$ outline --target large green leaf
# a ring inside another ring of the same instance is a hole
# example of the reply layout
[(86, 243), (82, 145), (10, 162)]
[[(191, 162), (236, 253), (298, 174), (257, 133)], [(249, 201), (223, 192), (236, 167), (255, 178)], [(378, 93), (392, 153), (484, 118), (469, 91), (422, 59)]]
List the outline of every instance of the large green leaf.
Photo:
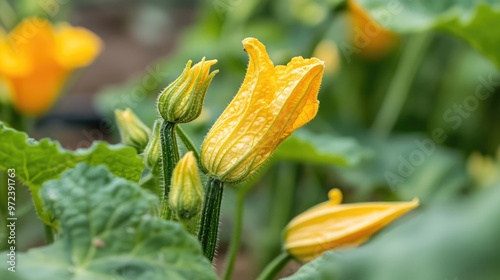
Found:
[(286, 279), (291, 280), (321, 279), (330, 280), (359, 280), (399, 280), (446, 279), (450, 280), (461, 279), (487, 280), (500, 279), (500, 244), (497, 239), (500, 234), (500, 221), (497, 216), (500, 211), (500, 184), (487, 189), (471, 198), (463, 199), (415, 212), (397, 222), (389, 229), (383, 231), (371, 241), (357, 249), (326, 253), (316, 260), (305, 265), (294, 275)]
[(418, 32), (431, 29), (437, 29), (444, 30), (464, 39), (468, 42), (475, 48), (482, 53), (500, 67), (500, 53), (497, 48), (500, 44), (500, 35), (494, 27), (500, 25), (500, 1), (496, 0), (442, 0), (438, 1), (418, 0), (403, 0), (397, 1), (375, 0), (358, 0), (363, 7), (380, 23), (386, 27), (399, 33), (407, 33)]
[[(105, 166), (94, 167), (81, 163), (71, 170), (65, 172), (60, 179), (46, 182), (40, 192), (42, 201), (60, 224), (61, 232), (58, 240), (51, 245), (35, 249), (17, 255), (16, 275), (23, 280), (46, 280), (154, 279), (167, 279), (171, 280), (190, 279), (217, 279), (209, 261), (203, 257), (199, 243), (177, 223), (162, 220), (153, 216), (157, 199), (152, 194), (140, 188), (137, 184), (112, 175)], [(5, 265), (7, 260), (6, 252), (2, 252), (0, 259)], [(3, 264), (0, 274), (10, 273)]]
[(12, 168), (16, 170), (16, 178), (25, 183), (32, 192), (33, 200), (37, 211), (41, 220), (47, 224), (52, 224), (52, 221), (43, 208), (39, 196), (39, 190), (41, 186), (45, 181), (58, 178), (65, 170), (73, 167), (80, 162), (85, 162), (93, 166), (104, 164), (108, 167), (113, 174), (134, 181), (138, 181), (141, 175), (143, 167), (142, 161), (137, 155), (134, 149), (120, 145), (110, 145), (104, 142), (94, 142), (90, 148), (73, 151), (63, 149), (58, 142), (53, 141), (49, 139), (43, 139), (38, 141), (28, 138), (26, 134), (7, 127), (0, 121), (0, 169), (4, 170)]
[(327, 164), (348, 165), (354, 165), (360, 162), (368, 153), (366, 149), (362, 148), (354, 138), (338, 137), (326, 134), (315, 134), (303, 129), (295, 132), (280, 145), (274, 156), (277, 160), (287, 160), (303, 162)]

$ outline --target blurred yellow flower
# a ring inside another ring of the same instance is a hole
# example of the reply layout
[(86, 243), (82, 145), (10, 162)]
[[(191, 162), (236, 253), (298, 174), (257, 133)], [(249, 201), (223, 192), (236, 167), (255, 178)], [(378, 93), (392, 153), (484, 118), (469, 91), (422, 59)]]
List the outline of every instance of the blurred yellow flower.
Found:
[(295, 57), (286, 65), (274, 66), (267, 53), (264, 45), (255, 38), (247, 38), (243, 40), (244, 49), (250, 57), (245, 79), (237, 94), (210, 130), (202, 144), (201, 155), (201, 161), (209, 176), (217, 178), (222, 181), (232, 183), (244, 181), (269, 158), (281, 142), (295, 130), (310, 121), (316, 115), (319, 104), (317, 97), (324, 69), (324, 63), (317, 58), (305, 59), (301, 57)]
[(490, 156), (484, 155), (484, 156), (477, 152), (473, 152), (469, 157), (467, 161), (467, 165), (468, 171), (471, 176), (473, 180), (478, 186), (483, 187), (489, 187), (500, 181), (500, 149), (499, 147), (496, 158)]
[(73, 27), (65, 23), (53, 26), (43, 18), (30, 18), (24, 20), (8, 35), (0, 30), (0, 79), (6, 80), (11, 89), (11, 98), (14, 105), (21, 114), (32, 116), (39, 116), (45, 113), (53, 104), (56, 100), (68, 75), (76, 68), (85, 66), (92, 62), (101, 49), (101, 41), (96, 35), (85, 28)]
[(340, 60), (339, 51), (337, 45), (333, 40), (328, 39), (324, 39), (316, 46), (314, 51), (313, 56), (323, 61), (325, 65), (325, 72), (333, 74), (338, 72), (340, 68), (341, 58)]
[(348, 0), (348, 14), (352, 22), (353, 32), (353, 41), (355, 46), (363, 57), (370, 59), (376, 59), (388, 53), (394, 46), (398, 39), (397, 35), (389, 30), (386, 29), (378, 23), (358, 4), (356, 0)]
[(297, 259), (304, 262), (309, 261), (317, 257), (322, 253), (328, 250), (343, 247), (351, 247), (359, 245), (364, 242), (372, 235), (396, 219), (419, 205), (418, 199), (408, 202), (377, 202), (346, 204), (340, 205), (342, 198), (341, 192), (337, 189), (332, 189), (329, 193), (329, 201), (320, 204), (309, 209), (292, 220), (285, 229), (284, 248), (286, 250)]

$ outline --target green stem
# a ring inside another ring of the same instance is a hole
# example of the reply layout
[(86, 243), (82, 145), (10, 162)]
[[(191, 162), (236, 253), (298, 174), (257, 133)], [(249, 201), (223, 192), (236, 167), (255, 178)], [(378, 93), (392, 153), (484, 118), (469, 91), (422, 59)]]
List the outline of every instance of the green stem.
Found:
[(283, 268), (288, 262), (288, 261), (292, 259), (292, 256), (286, 252), (283, 252), (275, 258), (272, 262), (268, 264), (264, 270), (259, 276), (256, 280), (271, 280), (275, 278), (276, 276)]
[(46, 240), (47, 244), (52, 244), (54, 241), (54, 233), (52, 227), (48, 225), (44, 224), (44, 228)]
[(176, 128), (177, 135), (178, 135), (181, 140), (188, 151), (192, 151), (194, 154), (197, 160), (198, 162), (200, 158), (199, 152), (193, 142), (183, 129), (182, 129), (180, 125), (179, 124)]
[(301, 164), (281, 163), (275, 166), (272, 179), (271, 198), (269, 201), (269, 211), (268, 218), (269, 224), (264, 234), (266, 237), (262, 245), (265, 249), (259, 256), (257, 265), (258, 269), (262, 269), (265, 265), (269, 263), (275, 255), (281, 251), (282, 231), (290, 220), (294, 204), (294, 195), (299, 183), (301, 180)]
[(236, 205), (236, 209), (234, 221), (231, 241), (227, 258), (227, 261), (224, 273), (224, 280), (230, 280), (234, 267), (239, 248), (241, 237), (244, 207), (244, 202), (249, 189), (251, 189), (248, 187), (244, 188), (241, 188), (238, 192)]
[(408, 96), (412, 83), (429, 44), (431, 40), (431, 33), (423, 33), (415, 35), (409, 39), (397, 66), (395, 75), (390, 85), (386, 96), (372, 126), (372, 132), (376, 132), (385, 137), (391, 132), (398, 118)]
[(218, 233), (220, 212), (223, 192), (223, 182), (214, 178), (209, 178), (206, 185), (205, 194), (200, 225), (198, 236), (198, 238), (202, 246), (203, 251), (206, 258), (212, 261), (214, 256), (217, 243), (217, 239)]
[(174, 169), (178, 162), (180, 156), (175, 132), (176, 124), (170, 122), (164, 121), (161, 128), (160, 132), (162, 155), (162, 164), (164, 191), (164, 199), (162, 209), (161, 217), (168, 220), (172, 219), (172, 214), (170, 208), (168, 204), (168, 200), (170, 188), (172, 174)]

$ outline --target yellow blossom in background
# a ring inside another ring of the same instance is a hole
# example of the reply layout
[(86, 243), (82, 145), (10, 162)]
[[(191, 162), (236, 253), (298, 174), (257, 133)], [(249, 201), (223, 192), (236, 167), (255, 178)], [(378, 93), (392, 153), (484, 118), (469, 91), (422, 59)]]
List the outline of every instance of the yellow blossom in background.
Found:
[(249, 54), (249, 63), (245, 79), (237, 94), (210, 130), (202, 144), (201, 155), (201, 161), (209, 176), (217, 178), (224, 182), (233, 183), (245, 180), (269, 158), (281, 142), (295, 130), (310, 121), (316, 115), (319, 104), (317, 97), (324, 69), (324, 63), (317, 58), (305, 59), (301, 57), (295, 57), (286, 65), (274, 66), (267, 53), (264, 45), (255, 38), (247, 38), (243, 40), (244, 50)]
[(324, 39), (316, 46), (314, 51), (313, 56), (323, 61), (325, 65), (325, 72), (333, 74), (338, 72), (341, 62), (337, 45), (333, 40), (328, 39)]
[(477, 152), (472, 153), (469, 157), (467, 161), (467, 165), (468, 171), (476, 185), (483, 187), (490, 187), (496, 182), (500, 181), (500, 149), (499, 147), (496, 158), (484, 155), (484, 156)]
[(351, 247), (359, 245), (364, 242), (375, 233), (396, 219), (419, 205), (418, 199), (408, 202), (376, 202), (345, 204), (341, 205), (342, 195), (338, 189), (334, 189), (329, 192), (329, 201), (320, 204), (311, 208), (293, 219), (288, 225), (285, 230), (284, 245), (284, 249), (300, 261), (307, 262), (317, 257), (322, 253), (328, 250), (344, 247)]
[(389, 30), (386, 29), (378, 23), (358, 4), (356, 0), (348, 0), (348, 14), (352, 23), (353, 35), (352, 33), (354, 46), (358, 51), (353, 52), (358, 52), (364, 57), (370, 59), (376, 59), (388, 53), (394, 46), (398, 39), (397, 35)]
[(22, 114), (36, 117), (45, 113), (55, 102), (69, 74), (75, 69), (90, 64), (101, 50), (101, 41), (95, 34), (84, 28), (74, 27), (64, 23), (54, 26), (43, 18), (30, 18), (22, 21), (10, 34), (0, 33), (0, 78), (7, 82), (11, 91), (11, 100), (16, 109)]

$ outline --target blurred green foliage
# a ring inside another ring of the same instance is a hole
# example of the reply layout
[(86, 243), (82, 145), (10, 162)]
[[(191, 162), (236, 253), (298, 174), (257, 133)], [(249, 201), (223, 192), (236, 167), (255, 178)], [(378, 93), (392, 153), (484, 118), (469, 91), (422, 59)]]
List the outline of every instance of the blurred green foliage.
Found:
[[(499, 105), (498, 44), (500, 38), (495, 28), (499, 20), (499, 0), (479, 1), (397, 1), (403, 8), (401, 13), (391, 15), (391, 20), (383, 20), (384, 13), (390, 2), (378, 0), (359, 0), (361, 4), (386, 27), (397, 33), (399, 38), (391, 52), (368, 60), (357, 46), (344, 0), (292, 0), (120, 1), (80, 0), (64, 5), (65, 9), (127, 5), (141, 12), (148, 22), (136, 21), (139, 39), (147, 41), (163, 35), (154, 32), (156, 24), (162, 24), (162, 14), (168, 18), (180, 7), (193, 9), (195, 20), (176, 43), (176, 50), (145, 70), (144, 74), (123, 84), (111, 85), (97, 94), (94, 104), (105, 120), (111, 121), (113, 109), (129, 107), (150, 124), (158, 117), (154, 108), (157, 94), (180, 73), (188, 60), (215, 59), (219, 61), (215, 68), (220, 70), (208, 91), (203, 114), (199, 120), (182, 126), (199, 145), (208, 129), (236, 93), (245, 73), (247, 57), (242, 50), (241, 40), (246, 37), (256, 37), (265, 44), (275, 64), (284, 64), (293, 57), (320, 55), (318, 47), (323, 42), (334, 42), (326, 52), (333, 62), (327, 66), (320, 94), (320, 109), (317, 117), (306, 127), (307, 131), (288, 140), (260, 173), (252, 179), (252, 188), (245, 203), (245, 222), (243, 230), (243, 250), (252, 254), (256, 272), (280, 251), (281, 230), (292, 217), (324, 199), (328, 190), (334, 187), (341, 188), (348, 202), (375, 200), (407, 200), (417, 197), (422, 200), (421, 212), (405, 218), (369, 243), (354, 251), (331, 253), (305, 267), (297, 276), (307, 275), (305, 279), (332, 279), (333, 275), (341, 275), (339, 279), (410, 279), (409, 275), (430, 274), (412, 279), (493, 279), (500, 275), (492, 266), (500, 261), (498, 254), (486, 252), (493, 236), (498, 233), (498, 225), (494, 223), (495, 203), (499, 199), (497, 183), (487, 189), (478, 183), (486, 174), (470, 171), (488, 168), (469, 161), (468, 156), (474, 151), (493, 158), (500, 143)], [(430, 40), (410, 82), (408, 94), (390, 135), (381, 135), (373, 126), (398, 71), (398, 63), (417, 33), (427, 33)], [(226, 193), (223, 209), (221, 240), (221, 252), (228, 243), (235, 202), (239, 186)], [(478, 267), (484, 268), (484, 273), (475, 278), (474, 259), (490, 257)], [(322, 277), (313, 272), (318, 266), (327, 269), (332, 263), (339, 263)], [(352, 166), (335, 167), (331, 163), (338, 163), (339, 156)], [(500, 168), (495, 164), (491, 172), (500, 174)], [(438, 267), (444, 259), (447, 265)], [(147, 83), (155, 78), (157, 83)]]

